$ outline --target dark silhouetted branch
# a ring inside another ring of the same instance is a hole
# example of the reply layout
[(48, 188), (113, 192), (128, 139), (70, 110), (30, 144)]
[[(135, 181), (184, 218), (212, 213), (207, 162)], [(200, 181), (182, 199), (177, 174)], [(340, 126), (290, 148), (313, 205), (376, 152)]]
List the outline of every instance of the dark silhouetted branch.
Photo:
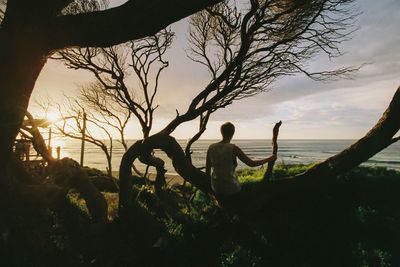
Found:
[[(279, 129), (282, 124), (282, 121), (278, 121), (280, 122), (276, 123), (273, 129), (272, 146), (272, 154), (273, 156), (277, 156), (278, 149), (278, 145), (277, 140), (279, 132)], [(265, 183), (269, 182), (270, 179), (272, 174), (274, 165), (276, 161), (277, 160), (273, 160), (273, 161), (268, 162), (267, 169), (263, 177), (263, 182)]]
[(220, 0), (174, 0), (170, 1), (156, 0), (144, 0), (136, 1), (130, 0), (120, 6), (102, 11), (98, 11), (74, 15), (68, 15), (56, 17), (48, 27), (50, 39), (50, 49), (60, 49), (73, 46), (84, 47), (107, 47), (128, 41), (142, 38), (147, 36), (152, 35), (165, 28), (172, 23), (214, 4), (218, 3)]

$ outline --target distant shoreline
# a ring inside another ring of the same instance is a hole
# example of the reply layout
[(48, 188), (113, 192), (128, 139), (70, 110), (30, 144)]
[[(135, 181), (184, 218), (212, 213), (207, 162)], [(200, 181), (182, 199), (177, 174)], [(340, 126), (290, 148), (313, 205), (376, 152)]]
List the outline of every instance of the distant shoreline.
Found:
[[(349, 140), (311, 140), (307, 141), (303, 140), (279, 140), (278, 159), (277, 163), (286, 165), (295, 164), (308, 164), (323, 161), (349, 147), (354, 142)], [(392, 169), (400, 170), (400, 142), (390, 146), (376, 155), (363, 165), (370, 165), (386, 167)], [(240, 147), (250, 158), (259, 159), (271, 154), (271, 140), (235, 140), (234, 143)], [(85, 148), (85, 154), (84, 165), (99, 169), (105, 169), (107, 165), (106, 159), (103, 152), (97, 147), (88, 143)], [(208, 141), (203, 139), (195, 143), (192, 147), (192, 161), (194, 166), (199, 168), (205, 166), (207, 149), (213, 141)], [(80, 143), (66, 141), (62, 146), (61, 157), (69, 157), (79, 161), (81, 148)], [(118, 170), (125, 150), (118, 142), (113, 147), (113, 153), (112, 162), (113, 170)], [(166, 154), (158, 149), (155, 149), (155, 156), (161, 159), (165, 162), (165, 169), (173, 175), (176, 175), (173, 165), (171, 161)], [(145, 165), (136, 160), (135, 165), (142, 173), (146, 169)], [(186, 144), (186, 140), (178, 140), (178, 143), (184, 148)], [(246, 168), (245, 164), (238, 162), (238, 169)], [(150, 172), (155, 172), (154, 168), (150, 168)]]

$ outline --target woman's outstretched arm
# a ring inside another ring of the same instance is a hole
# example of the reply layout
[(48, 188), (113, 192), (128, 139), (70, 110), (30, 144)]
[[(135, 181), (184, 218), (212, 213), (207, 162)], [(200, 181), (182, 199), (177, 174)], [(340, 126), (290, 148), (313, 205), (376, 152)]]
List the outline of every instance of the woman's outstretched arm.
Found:
[(250, 167), (254, 167), (259, 166), (271, 161), (276, 160), (276, 156), (274, 155), (270, 155), (272, 156), (263, 159), (257, 160), (253, 160), (246, 155), (240, 148), (235, 145), (233, 151), (235, 155), (236, 156), (244, 163)]

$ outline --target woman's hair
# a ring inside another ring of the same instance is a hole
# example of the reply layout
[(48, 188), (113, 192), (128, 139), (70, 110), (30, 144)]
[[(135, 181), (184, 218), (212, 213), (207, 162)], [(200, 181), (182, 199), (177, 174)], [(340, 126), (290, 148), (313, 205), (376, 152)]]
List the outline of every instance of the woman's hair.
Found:
[(235, 131), (235, 127), (231, 122), (227, 122), (223, 124), (222, 123), (220, 130), (223, 138), (225, 139), (229, 139), (233, 137)]

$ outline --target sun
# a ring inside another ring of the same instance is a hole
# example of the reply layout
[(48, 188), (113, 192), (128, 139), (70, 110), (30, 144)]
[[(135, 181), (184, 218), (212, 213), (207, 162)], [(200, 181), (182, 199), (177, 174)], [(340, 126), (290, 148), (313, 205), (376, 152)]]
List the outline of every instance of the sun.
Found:
[(47, 117), (47, 120), (52, 123), (55, 123), (59, 118), (59, 117), (57, 113), (52, 111), (53, 112), (49, 112), (46, 117)]

